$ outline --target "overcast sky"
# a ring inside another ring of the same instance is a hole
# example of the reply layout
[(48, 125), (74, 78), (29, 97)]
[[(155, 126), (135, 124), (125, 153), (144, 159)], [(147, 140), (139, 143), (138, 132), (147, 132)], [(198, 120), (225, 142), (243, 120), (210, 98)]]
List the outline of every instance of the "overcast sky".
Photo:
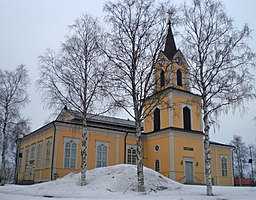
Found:
[[(64, 41), (64, 37), (67, 32), (67, 26), (72, 24), (76, 18), (80, 17), (82, 13), (87, 13), (100, 18), (104, 16), (102, 11), (105, 0), (36, 0), (0, 0), (0, 69), (15, 69), (18, 64), (25, 64), (29, 71), (29, 75), (31, 80), (31, 84), (29, 88), (30, 103), (23, 111), (24, 116), (31, 118), (31, 128), (34, 130), (42, 126), (47, 121), (53, 120), (48, 116), (53, 112), (45, 109), (35, 83), (39, 76), (38, 61), (38, 56), (43, 55), (46, 49), (49, 48), (56, 50), (60, 47), (60, 42)], [(238, 111), (234, 113), (230, 112), (228, 115), (219, 117), (220, 125), (220, 129), (215, 132), (211, 131), (211, 140), (224, 143), (229, 143), (234, 134), (241, 135), (247, 144), (256, 144), (256, 122), (253, 121), (253, 117), (256, 116), (256, 101), (245, 104), (248, 108), (247, 112), (241, 116)], [(256, 14), (255, 10), (256, 6), (256, 1), (252, 0), (223, 0), (225, 6), (229, 17), (233, 17), (235, 26), (240, 27), (247, 22), (254, 33), (252, 35), (254, 39), (249, 42), (251, 47), (256, 53)], [(178, 5), (184, 1), (176, 0), (171, 3)], [(127, 114), (122, 117), (126, 118)], [(255, 77), (256, 73), (254, 69)]]

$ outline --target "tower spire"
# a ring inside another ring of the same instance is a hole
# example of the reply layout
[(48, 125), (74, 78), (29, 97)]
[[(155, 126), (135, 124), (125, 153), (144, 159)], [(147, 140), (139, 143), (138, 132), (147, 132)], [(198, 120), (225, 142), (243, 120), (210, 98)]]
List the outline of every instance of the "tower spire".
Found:
[(170, 60), (171, 60), (177, 51), (176, 45), (174, 39), (174, 38), (171, 27), (171, 17), (173, 14), (174, 13), (170, 10), (169, 9), (167, 13), (168, 15), (168, 30), (166, 40), (164, 52), (165, 56)]

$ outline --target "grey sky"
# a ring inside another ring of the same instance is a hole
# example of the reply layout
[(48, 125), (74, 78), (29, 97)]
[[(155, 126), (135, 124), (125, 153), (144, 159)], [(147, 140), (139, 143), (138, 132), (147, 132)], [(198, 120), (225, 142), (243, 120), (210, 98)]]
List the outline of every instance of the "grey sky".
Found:
[[(40, 96), (36, 88), (35, 83), (39, 76), (38, 63), (38, 56), (43, 54), (48, 47), (55, 50), (60, 46), (60, 42), (64, 41), (64, 37), (67, 32), (67, 26), (73, 24), (74, 20), (79, 17), (85, 12), (99, 18), (103, 17), (102, 11), (104, 0), (78, 0), (74, 1), (68, 0), (42, 0), (38, 1), (32, 0), (0, 0), (0, 69), (13, 69), (20, 64), (26, 64), (31, 81), (29, 92), (31, 102), (23, 112), (25, 116), (30, 118), (32, 130), (39, 128), (47, 121), (52, 120), (48, 117), (52, 111), (46, 110), (43, 106)], [(249, 109), (242, 117), (238, 112), (232, 113), (231, 111), (228, 115), (219, 117), (220, 125), (220, 129), (215, 133), (211, 132), (211, 139), (219, 142), (228, 143), (232, 138), (234, 134), (241, 135), (246, 143), (256, 143), (256, 123), (252, 120), (256, 113), (256, 101), (245, 104)], [(250, 0), (223, 0), (225, 6), (229, 17), (233, 17), (235, 26), (240, 27), (247, 22), (253, 31), (252, 37), (255, 39), (250, 41), (251, 48), (256, 52), (256, 14), (255, 10), (256, 6), (256, 1)], [(171, 3), (178, 5), (184, 1), (176, 0)], [(256, 73), (254, 69), (255, 77)]]

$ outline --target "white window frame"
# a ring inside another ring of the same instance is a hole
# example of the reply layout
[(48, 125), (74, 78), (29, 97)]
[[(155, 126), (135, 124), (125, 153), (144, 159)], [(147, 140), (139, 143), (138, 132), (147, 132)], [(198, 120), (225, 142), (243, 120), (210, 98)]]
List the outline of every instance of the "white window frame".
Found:
[[(101, 141), (96, 141), (96, 152), (95, 150), (96, 154), (95, 165), (96, 168), (100, 167), (104, 167), (108, 166), (108, 160), (109, 146), (109, 142)], [(106, 152), (102, 152), (104, 151), (101, 152), (98, 152), (98, 148), (99, 146), (104, 147), (106, 147)], [(104, 160), (102, 157), (103, 157), (105, 153), (106, 153)]]
[(45, 141), (46, 148), (46, 152), (45, 156), (46, 154), (45, 159), (45, 168), (49, 168), (50, 166), (50, 161), (51, 149), (51, 145), (52, 141), (51, 143), (51, 138), (47, 138)]
[[(222, 155), (220, 156), (221, 170), (221, 176), (223, 177), (227, 177), (228, 175), (228, 161), (227, 156)], [(226, 160), (225, 165), (226, 168), (223, 168), (223, 158)]]
[[(137, 154), (136, 156), (137, 152), (137, 148), (136, 145), (128, 145), (130, 144), (126, 145), (126, 164), (136, 165), (137, 163)], [(131, 150), (131, 149), (135, 150), (135, 155), (132, 150), (131, 152), (131, 157), (129, 160), (129, 150)], [(135, 156), (135, 161), (134, 159)]]
[[(64, 143), (63, 164), (63, 168), (68, 169), (76, 169), (77, 167), (77, 153), (78, 155), (77, 150), (78, 152), (79, 139), (77, 138), (64, 137)], [(71, 144), (70, 149), (69, 156), (66, 155), (66, 144), (69, 143)], [(72, 144), (75, 144), (76, 145), (75, 152), (75, 156), (72, 157)], [(66, 158), (68, 160), (68, 164), (67, 166), (65, 162)], [(74, 160), (74, 165), (71, 165), (72, 162), (70, 161)]]

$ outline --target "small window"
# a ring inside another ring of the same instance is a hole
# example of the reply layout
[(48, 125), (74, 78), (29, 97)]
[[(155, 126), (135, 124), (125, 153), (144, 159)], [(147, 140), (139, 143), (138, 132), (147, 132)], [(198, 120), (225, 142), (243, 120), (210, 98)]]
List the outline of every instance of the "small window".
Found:
[(155, 171), (159, 172), (160, 170), (160, 162), (157, 158), (157, 160), (155, 160)]
[(161, 70), (160, 77), (160, 85), (161, 87), (165, 86), (165, 74), (164, 70)]
[(223, 176), (227, 177), (228, 173), (227, 166), (227, 158), (224, 156), (221, 157), (221, 162), (222, 176)]
[(160, 129), (160, 109), (158, 108), (157, 107), (154, 111), (154, 131), (159, 131)]
[(184, 129), (187, 130), (191, 130), (191, 112), (190, 110), (186, 105), (183, 109), (183, 117)]
[(159, 146), (157, 144), (155, 147), (155, 151), (158, 152), (159, 150)]
[(136, 157), (137, 159), (136, 150), (136, 146), (131, 146), (129, 147), (128, 145), (127, 152), (127, 164), (137, 165), (136, 164), (136, 159), (137, 161)]
[(178, 69), (176, 73), (177, 79), (177, 84), (178, 86), (182, 86), (182, 73), (180, 69)]

